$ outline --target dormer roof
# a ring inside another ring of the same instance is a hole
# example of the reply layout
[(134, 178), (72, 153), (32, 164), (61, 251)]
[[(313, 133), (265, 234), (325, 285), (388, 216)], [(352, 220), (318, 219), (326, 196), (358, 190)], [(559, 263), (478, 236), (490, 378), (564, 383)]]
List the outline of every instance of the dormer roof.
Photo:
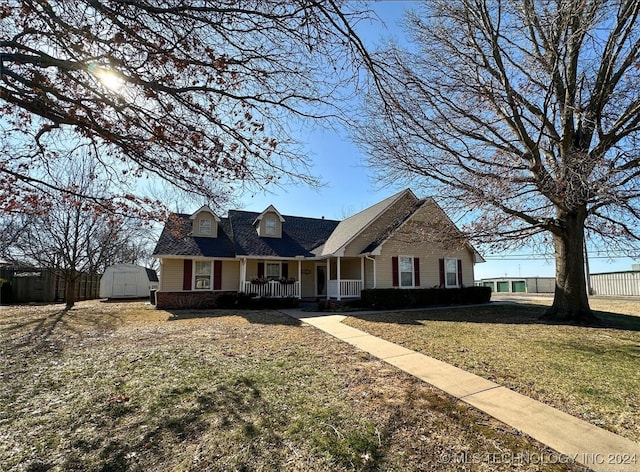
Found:
[(268, 213), (275, 213), (281, 223), (285, 223), (285, 220), (278, 210), (272, 205), (269, 205), (265, 210), (256, 217), (252, 224), (255, 226), (258, 222), (262, 220), (264, 216)]
[(209, 205), (204, 205), (201, 207), (192, 214), (190, 215), (189, 219), (193, 221), (197, 218), (199, 214), (203, 212), (207, 212), (213, 215), (213, 217), (216, 222), (221, 222), (220, 218), (216, 215), (214, 211), (210, 209)]

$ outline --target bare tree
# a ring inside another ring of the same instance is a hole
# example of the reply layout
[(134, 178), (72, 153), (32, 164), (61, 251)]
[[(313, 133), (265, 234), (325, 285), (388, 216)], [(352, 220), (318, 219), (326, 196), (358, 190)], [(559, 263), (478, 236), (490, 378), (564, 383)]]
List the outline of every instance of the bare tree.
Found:
[(154, 215), (162, 203), (144, 197), (133, 185), (138, 179), (158, 177), (178, 188), (215, 202), (242, 185), (263, 188), (291, 178), (313, 184), (315, 180), (308, 172), (306, 158), (295, 145), (292, 130), (308, 119), (325, 119), (341, 114), (338, 105), (353, 95), (358, 84), (358, 65), (367, 55), (350, 24), (368, 16), (354, 2), (290, 0), (207, 0), (197, 1), (59, 0), (50, 2), (9, 0), (0, 7), (0, 135), (0, 210), (37, 211), (42, 194), (70, 193), (53, 182), (50, 170), (51, 162), (63, 160), (72, 149), (82, 148), (101, 164), (97, 174), (111, 185), (109, 195), (75, 195), (94, 201), (109, 210)]
[(65, 282), (65, 300), (67, 308), (73, 307), (76, 300), (76, 288), (78, 279), (81, 273), (96, 274), (102, 273), (106, 267), (115, 263), (126, 262), (135, 263), (146, 256), (142, 237), (147, 229), (138, 219), (129, 219), (113, 214), (105, 213), (96, 207), (95, 203), (84, 199), (80, 195), (93, 195), (100, 197), (105, 190), (104, 184), (95, 179), (95, 164), (85, 156), (75, 156), (70, 159), (76, 165), (64, 169), (58, 168), (55, 172), (59, 177), (51, 182), (61, 188), (67, 188), (74, 192), (61, 199), (42, 203), (38, 213), (24, 216), (22, 228), (11, 245), (10, 250), (13, 256), (39, 267), (54, 270)]
[(370, 162), (387, 182), (413, 178), (440, 195), (445, 203), (476, 215), (475, 223), (466, 228), (474, 236), (484, 242), (552, 241), (556, 259), (556, 292), (548, 317), (584, 322), (593, 320), (585, 283), (583, 250), (586, 230), (599, 238), (638, 241), (640, 184), (639, 130), (640, 122), (640, 3), (636, 0), (568, 0), (564, 1), (522, 0), (432, 0), (420, 11), (406, 16), (406, 26), (411, 38), (410, 49), (392, 46), (376, 53), (378, 80), (383, 81), (382, 94), (368, 97), (368, 118), (359, 131), (357, 139), (368, 152)]
[(5, 214), (0, 217), (0, 259), (4, 259), (11, 260), (10, 249), (17, 240), (20, 234), (24, 230), (25, 224), (25, 220), (22, 215), (10, 214)]

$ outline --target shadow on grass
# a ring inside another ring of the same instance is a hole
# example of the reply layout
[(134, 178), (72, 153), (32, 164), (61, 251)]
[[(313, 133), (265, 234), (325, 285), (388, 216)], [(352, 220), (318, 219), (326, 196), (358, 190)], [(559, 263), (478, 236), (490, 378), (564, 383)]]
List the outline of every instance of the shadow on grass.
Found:
[(238, 316), (243, 318), (252, 324), (276, 325), (293, 326), (298, 326), (302, 323), (300, 321), (277, 311), (265, 310), (244, 310), (222, 309), (210, 309), (192, 310), (166, 310), (170, 315), (168, 321), (177, 321), (191, 319), (200, 319), (215, 318), (231, 316)]
[(51, 345), (54, 337), (66, 337), (70, 335), (82, 338), (86, 335), (87, 331), (103, 331), (115, 329), (121, 322), (118, 316), (104, 313), (97, 316), (88, 316), (84, 310), (64, 307), (53, 311), (33, 313), (13, 322), (5, 322), (0, 329), (5, 338), (4, 342), (18, 349), (27, 347), (35, 349), (39, 349)]
[[(578, 325), (557, 321), (540, 319), (541, 315), (547, 310), (548, 306), (532, 304), (515, 303), (513, 304), (489, 304), (481, 306), (466, 307), (462, 306), (420, 310), (422, 311), (389, 312), (373, 313), (373, 314), (353, 312), (348, 316), (365, 321), (413, 325), (420, 325), (422, 321), (439, 321), (489, 324), (493, 323), (500, 324), (527, 324), (573, 326)], [(640, 317), (614, 313), (594, 311), (595, 315), (602, 321), (600, 326), (580, 326), (586, 329), (614, 329), (632, 331), (640, 331)]]
[[(63, 470), (85, 470), (89, 465), (91, 470), (112, 471), (145, 470), (143, 465), (169, 463), (173, 457), (172, 447), (187, 447), (203, 442), (209, 432), (215, 432), (216, 442), (220, 441), (219, 454), (229, 453), (223, 444), (227, 441), (242, 443), (248, 448), (252, 447), (252, 439), (259, 435), (270, 434), (260, 426), (259, 418), (262, 412), (269, 410), (269, 405), (263, 399), (259, 390), (252, 379), (241, 375), (236, 378), (210, 388), (182, 386), (167, 389), (151, 404), (143, 407), (135, 398), (122, 402), (105, 398), (91, 415), (91, 421), (98, 426), (91, 435), (74, 439), (64, 461)], [(208, 469), (207, 458), (201, 457), (203, 463), (193, 464)]]

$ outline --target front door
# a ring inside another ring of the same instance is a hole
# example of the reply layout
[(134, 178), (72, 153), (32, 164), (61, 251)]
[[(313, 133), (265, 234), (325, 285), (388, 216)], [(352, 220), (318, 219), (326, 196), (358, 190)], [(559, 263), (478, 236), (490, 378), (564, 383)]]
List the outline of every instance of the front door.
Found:
[(316, 296), (326, 296), (327, 292), (327, 269), (326, 265), (316, 265)]

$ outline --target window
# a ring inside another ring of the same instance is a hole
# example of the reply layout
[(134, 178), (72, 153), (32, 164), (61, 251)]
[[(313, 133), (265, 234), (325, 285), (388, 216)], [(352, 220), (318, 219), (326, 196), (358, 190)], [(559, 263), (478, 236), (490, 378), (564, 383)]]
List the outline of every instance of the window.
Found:
[(399, 258), (399, 263), (400, 287), (414, 287), (414, 276), (413, 261), (413, 257), (401, 256)]
[(210, 261), (195, 261), (195, 281), (194, 286), (196, 290), (210, 290), (212, 285), (211, 286), (212, 272), (212, 265)]
[(269, 280), (276, 280), (280, 278), (281, 270), (281, 264), (279, 263), (266, 263), (266, 278)]
[(458, 287), (458, 259), (445, 259), (445, 287)]
[(265, 234), (270, 235), (275, 235), (276, 233), (276, 220), (272, 218), (267, 218), (265, 221)]
[(201, 218), (199, 221), (199, 234), (204, 235), (211, 235), (212, 233), (212, 222), (211, 218)]

